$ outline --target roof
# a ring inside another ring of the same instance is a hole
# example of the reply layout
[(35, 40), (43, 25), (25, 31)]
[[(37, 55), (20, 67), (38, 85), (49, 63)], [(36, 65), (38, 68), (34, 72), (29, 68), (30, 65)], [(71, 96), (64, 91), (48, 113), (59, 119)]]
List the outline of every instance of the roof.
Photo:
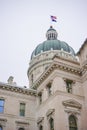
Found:
[(31, 59), (35, 56), (36, 56), (41, 53), (48, 51), (55, 50), (65, 50), (63, 51), (73, 54), (71, 55), (75, 55), (75, 53), (72, 47), (69, 46), (66, 42), (58, 40), (57, 37), (58, 34), (57, 33), (55, 29), (51, 26), (47, 31), (46, 35), (47, 39), (47, 40), (43, 42), (38, 45), (37, 46), (34, 50), (31, 55)]
[(25, 88), (17, 86), (12, 85), (5, 83), (0, 82), (0, 89), (9, 91), (13, 92), (20, 93), (27, 95), (35, 95), (36, 97), (36, 91), (32, 89)]
[(80, 54), (81, 51), (87, 43), (87, 37), (86, 39), (77, 53), (78, 54)]

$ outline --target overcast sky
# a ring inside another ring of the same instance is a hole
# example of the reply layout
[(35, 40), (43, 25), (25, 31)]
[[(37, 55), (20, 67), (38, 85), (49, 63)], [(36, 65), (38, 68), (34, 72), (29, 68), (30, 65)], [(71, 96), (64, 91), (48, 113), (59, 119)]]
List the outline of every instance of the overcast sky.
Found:
[[(38, 44), (42, 42), (46, 39), (45, 35), (51, 24), (52, 24), (55, 29), (57, 30), (58, 34), (58, 39), (66, 42), (77, 52), (87, 37), (87, 0), (0, 0), (0, 82), (7, 82), (9, 76), (13, 76), (14, 77), (14, 81), (16, 82), (18, 86), (28, 86), (29, 82), (28, 81), (27, 74), (27, 70), (29, 66), (30, 57), (32, 52)], [(55, 15), (57, 18), (57, 23), (52, 23), (50, 17), (50, 15)]]

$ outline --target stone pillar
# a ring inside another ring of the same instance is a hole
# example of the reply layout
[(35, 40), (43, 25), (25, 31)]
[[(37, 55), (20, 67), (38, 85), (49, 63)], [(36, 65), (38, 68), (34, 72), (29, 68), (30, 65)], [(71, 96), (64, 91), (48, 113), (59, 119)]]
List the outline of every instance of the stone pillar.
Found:
[(60, 77), (55, 77), (54, 81), (53, 79), (53, 84), (52, 84), (54, 89), (53, 92), (55, 93), (57, 90), (62, 91), (63, 91), (64, 83), (63, 79)]

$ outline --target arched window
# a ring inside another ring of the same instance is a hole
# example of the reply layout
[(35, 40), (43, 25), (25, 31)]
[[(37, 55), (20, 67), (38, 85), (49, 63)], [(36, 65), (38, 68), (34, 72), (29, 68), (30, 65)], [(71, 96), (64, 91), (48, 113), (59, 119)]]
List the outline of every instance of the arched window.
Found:
[(77, 126), (76, 117), (74, 115), (70, 115), (69, 118), (69, 130), (77, 130)]
[(52, 87), (52, 83), (51, 83), (47, 84), (47, 86), (48, 95), (49, 97), (52, 93), (51, 89)]
[(26, 130), (24, 128), (20, 128), (17, 130)]
[(40, 124), (39, 130), (43, 130), (43, 126), (41, 125)]
[(50, 118), (49, 122), (50, 124), (50, 130), (54, 130), (54, 122), (53, 118)]
[(0, 126), (0, 130), (3, 130), (2, 127), (3, 126)]

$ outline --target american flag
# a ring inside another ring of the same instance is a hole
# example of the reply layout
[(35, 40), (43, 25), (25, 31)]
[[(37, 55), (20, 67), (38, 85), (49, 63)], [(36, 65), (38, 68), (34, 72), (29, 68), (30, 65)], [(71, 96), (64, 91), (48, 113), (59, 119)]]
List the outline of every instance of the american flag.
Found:
[(54, 22), (57, 22), (57, 17), (55, 16), (51, 16), (51, 20)]

